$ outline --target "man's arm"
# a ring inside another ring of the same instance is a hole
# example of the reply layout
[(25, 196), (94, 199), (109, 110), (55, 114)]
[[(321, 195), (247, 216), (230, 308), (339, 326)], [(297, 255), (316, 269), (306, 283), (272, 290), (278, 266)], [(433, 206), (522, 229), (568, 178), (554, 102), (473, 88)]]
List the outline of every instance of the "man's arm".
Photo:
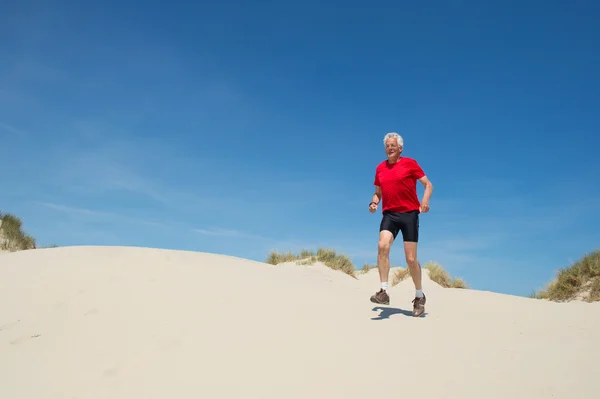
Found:
[(428, 206), (429, 201), (432, 194), (433, 189), (433, 185), (426, 176), (424, 176), (419, 179), (418, 179), (425, 188), (422, 201), (421, 202), (423, 206)]
[(373, 193), (372, 202), (377, 203), (378, 205), (381, 199), (381, 190), (380, 186), (375, 185), (376, 189), (374, 195)]

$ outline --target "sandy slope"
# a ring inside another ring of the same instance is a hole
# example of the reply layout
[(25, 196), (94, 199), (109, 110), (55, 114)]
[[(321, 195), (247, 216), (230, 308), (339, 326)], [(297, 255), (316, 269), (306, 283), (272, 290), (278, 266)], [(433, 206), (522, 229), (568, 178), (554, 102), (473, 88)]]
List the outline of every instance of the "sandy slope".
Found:
[(413, 290), (409, 279), (391, 289), (392, 304), (378, 308), (367, 299), (378, 287), (377, 270), (356, 279), (320, 266), (276, 266), (221, 255), (138, 248), (74, 247), (31, 250), (1, 255), (0, 260), (0, 398), (17, 399), (257, 398), (469, 398), (599, 398), (597, 375), (600, 356), (600, 305), (577, 302), (561, 304), (485, 292), (440, 288), (426, 278), (424, 287), (429, 299), (425, 318), (409, 318)]

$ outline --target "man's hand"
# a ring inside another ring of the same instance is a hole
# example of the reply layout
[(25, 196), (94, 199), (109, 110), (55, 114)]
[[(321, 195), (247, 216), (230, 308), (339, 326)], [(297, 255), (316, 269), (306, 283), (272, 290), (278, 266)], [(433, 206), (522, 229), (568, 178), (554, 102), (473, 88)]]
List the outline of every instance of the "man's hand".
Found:
[(374, 194), (373, 194), (371, 203), (369, 205), (369, 212), (374, 213), (377, 209), (382, 196), (381, 188), (378, 186), (376, 186), (376, 189)]
[(423, 197), (421, 201), (420, 211), (421, 213), (425, 213), (429, 211), (429, 207), (428, 203), (432, 194), (433, 189), (433, 185), (432, 184), (427, 177), (428, 176), (424, 176), (419, 179), (419, 181), (424, 185), (425, 189)]
[(369, 210), (372, 214), (373, 213), (377, 210), (378, 206), (378, 204), (373, 202), (369, 205)]

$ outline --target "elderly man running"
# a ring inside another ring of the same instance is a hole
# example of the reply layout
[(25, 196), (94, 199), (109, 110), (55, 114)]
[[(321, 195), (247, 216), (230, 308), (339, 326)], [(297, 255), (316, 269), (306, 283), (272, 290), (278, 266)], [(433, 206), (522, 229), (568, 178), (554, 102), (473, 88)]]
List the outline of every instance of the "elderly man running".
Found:
[[(376, 169), (374, 184), (376, 189), (368, 208), (372, 214), (377, 210), (379, 203), (383, 200), (382, 215), (378, 247), (378, 267), (381, 285), (381, 289), (370, 298), (372, 302), (380, 304), (389, 304), (388, 281), (390, 267), (389, 256), (390, 248), (400, 231), (403, 235), (405, 257), (416, 291), (415, 298), (413, 302), (413, 316), (417, 317), (423, 315), (425, 308), (426, 298), (422, 290), (421, 278), (422, 274), (421, 269), (417, 256), (417, 247), (419, 232), (419, 214), (428, 212), (433, 186), (417, 162), (413, 159), (401, 156), (403, 149), (403, 138), (398, 134), (393, 132), (385, 135), (384, 142), (387, 159), (379, 164)], [(418, 179), (425, 187), (423, 198), (420, 204), (417, 196), (416, 185)]]

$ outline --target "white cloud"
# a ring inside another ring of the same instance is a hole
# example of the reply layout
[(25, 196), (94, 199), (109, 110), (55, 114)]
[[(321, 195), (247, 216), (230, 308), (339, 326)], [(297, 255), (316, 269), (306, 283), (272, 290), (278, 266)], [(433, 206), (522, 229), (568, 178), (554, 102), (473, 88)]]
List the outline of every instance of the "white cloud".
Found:
[(55, 211), (65, 213), (75, 217), (79, 217), (77, 221), (91, 221), (89, 220), (116, 223), (127, 223), (147, 226), (164, 227), (170, 227), (163, 223), (149, 220), (145, 220), (137, 218), (133, 218), (129, 216), (113, 212), (102, 211), (66, 205), (40, 201), (34, 201), (35, 204)]
[(8, 131), (8, 132), (20, 137), (24, 137), (27, 136), (27, 133), (15, 127), (4, 122), (0, 121), (0, 130)]
[(207, 229), (193, 228), (192, 231), (200, 234), (212, 236), (233, 237), (237, 237), (254, 238), (263, 239), (262, 236), (244, 232), (236, 230), (231, 230), (219, 228)]

